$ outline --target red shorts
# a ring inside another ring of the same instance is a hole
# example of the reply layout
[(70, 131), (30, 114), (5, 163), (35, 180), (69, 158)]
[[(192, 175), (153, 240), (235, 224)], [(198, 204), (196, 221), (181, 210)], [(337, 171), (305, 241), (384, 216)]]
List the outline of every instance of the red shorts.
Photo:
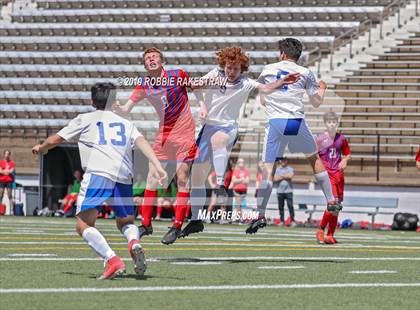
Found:
[(189, 162), (197, 158), (198, 154), (198, 148), (195, 139), (195, 123), (190, 124), (184, 124), (170, 128), (160, 128), (154, 144), (153, 149), (157, 157), (161, 161), (166, 161)]
[(328, 171), (328, 176), (329, 174), (330, 181), (332, 188), (333, 194), (335, 198), (341, 201), (343, 201), (344, 187), (344, 173), (341, 171), (333, 171), (335, 172)]

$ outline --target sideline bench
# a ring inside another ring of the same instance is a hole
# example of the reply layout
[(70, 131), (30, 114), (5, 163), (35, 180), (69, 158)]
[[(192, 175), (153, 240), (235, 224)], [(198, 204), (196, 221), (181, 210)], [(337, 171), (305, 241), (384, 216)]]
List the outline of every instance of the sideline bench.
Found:
[[(345, 197), (343, 203), (343, 208), (342, 213), (367, 214), (371, 217), (371, 228), (374, 228), (375, 219), (376, 215), (387, 215), (394, 214), (394, 212), (384, 211), (382, 210), (390, 210), (398, 208), (398, 198), (376, 197)], [(298, 195), (294, 194), (293, 200), (295, 205), (305, 206), (307, 208), (304, 212), (308, 214), (308, 221), (312, 220), (313, 213), (318, 212), (324, 212), (326, 205), (326, 200), (324, 196), (315, 194)], [(267, 210), (278, 210), (277, 203), (277, 196), (272, 194)], [(362, 208), (365, 210), (355, 210), (352, 208)], [(312, 206), (311, 210), (308, 206)]]

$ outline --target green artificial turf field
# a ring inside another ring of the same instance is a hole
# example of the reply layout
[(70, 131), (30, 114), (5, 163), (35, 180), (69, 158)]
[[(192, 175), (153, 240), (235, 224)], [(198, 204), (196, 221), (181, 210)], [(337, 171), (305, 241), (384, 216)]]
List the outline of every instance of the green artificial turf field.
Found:
[(340, 243), (336, 245), (319, 245), (315, 242), (314, 229), (293, 229), (268, 227), (253, 236), (245, 235), (245, 226), (229, 225), (207, 225), (204, 233), (192, 235), (169, 246), (162, 245), (159, 240), (167, 230), (168, 222), (154, 222), (154, 235), (145, 237), (142, 243), (147, 255), (148, 269), (144, 278), (135, 277), (124, 238), (119, 235), (113, 220), (98, 220), (98, 227), (107, 238), (111, 246), (126, 262), (127, 272), (124, 277), (108, 281), (99, 281), (94, 278), (103, 271), (103, 263), (74, 231), (75, 219), (0, 217), (0, 298), (1, 309), (119, 309), (201, 309), (334, 309), (419, 309), (420, 301), (420, 233), (340, 230), (337, 234)]

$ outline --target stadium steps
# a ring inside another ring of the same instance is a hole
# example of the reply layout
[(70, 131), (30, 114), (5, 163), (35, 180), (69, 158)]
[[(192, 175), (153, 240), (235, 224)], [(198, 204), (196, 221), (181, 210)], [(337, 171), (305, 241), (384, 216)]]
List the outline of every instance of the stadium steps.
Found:
[[(344, 2), (340, 0), (301, 0), (297, 1), (285, 0), (267, 0), (263, 1), (251, 0), (204, 0), (200, 1), (192, 0), (37, 0), (38, 7), (45, 9), (57, 9), (61, 10), (66, 9), (91, 9), (95, 8), (99, 9), (108, 8), (119, 9), (130, 8), (208, 8), (231, 7), (255, 7), (274, 6), (278, 7), (305, 6), (311, 6), (315, 5), (322, 6), (341, 6)], [(347, 0), (346, 5), (369, 6), (373, 6), (377, 5), (386, 6), (390, 2), (387, 0)]]

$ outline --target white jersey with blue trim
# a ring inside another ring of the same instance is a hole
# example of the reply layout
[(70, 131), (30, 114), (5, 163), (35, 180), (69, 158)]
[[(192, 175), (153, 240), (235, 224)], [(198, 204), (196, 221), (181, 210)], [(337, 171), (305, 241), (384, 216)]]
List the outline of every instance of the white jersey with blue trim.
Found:
[(264, 100), (268, 119), (279, 118), (304, 118), (304, 110), (303, 97), (305, 92), (309, 95), (316, 95), (319, 89), (319, 85), (313, 72), (308, 69), (297, 64), (291, 61), (281, 61), (276, 63), (267, 65), (264, 68), (258, 79), (259, 82), (265, 84), (271, 83), (285, 76), (290, 73), (300, 73), (301, 77), (296, 83), (285, 85), (272, 93), (265, 95)]
[[(231, 126), (237, 124), (239, 117), (241, 108), (248, 98), (250, 92), (257, 88), (260, 83), (246, 76), (242, 76), (234, 83), (225, 82), (227, 83), (223, 86), (210, 86), (205, 89), (204, 96), (205, 104), (208, 112), (207, 117), (206, 124), (222, 126)], [(208, 73), (202, 78), (206, 79), (220, 77), (225, 77), (224, 71), (218, 68), (215, 68)]]
[(57, 134), (67, 141), (77, 137), (82, 167), (86, 173), (90, 173), (102, 176), (110, 179), (113, 181), (126, 184), (131, 184), (133, 175), (133, 149), (137, 138), (142, 136), (133, 123), (110, 111), (95, 110), (97, 111), (81, 114), (71, 120), (67, 126), (60, 130)]

